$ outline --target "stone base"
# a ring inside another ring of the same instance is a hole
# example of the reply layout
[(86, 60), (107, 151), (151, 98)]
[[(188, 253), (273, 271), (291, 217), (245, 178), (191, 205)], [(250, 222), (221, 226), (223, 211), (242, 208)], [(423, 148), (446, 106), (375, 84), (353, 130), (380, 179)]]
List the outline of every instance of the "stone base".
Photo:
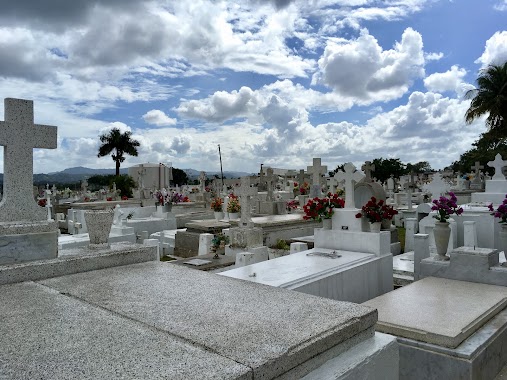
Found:
[(284, 201), (260, 201), (259, 204), (259, 214), (274, 215), (282, 215), (287, 213), (286, 208), (286, 202)]
[(464, 379), (493, 380), (507, 362), (507, 310), (504, 310), (456, 348), (452, 349), (404, 338), (398, 338), (400, 359), (399, 374), (400, 379), (420, 380), (433, 379)]
[(32, 222), (24, 224), (16, 223), (0, 223), (0, 264), (12, 264), (36, 260), (47, 259), (52, 259), (58, 257), (58, 231), (56, 221), (42, 221), (40, 222)]
[(474, 203), (487, 203), (485, 204), (493, 203), (494, 205), (498, 205), (502, 204), (503, 201), (507, 192), (497, 193), (477, 192), (479, 193), (472, 193), (471, 196), (471, 202)]
[(263, 235), (262, 228), (255, 227), (247, 228), (236, 227), (229, 229), (230, 245), (233, 247), (243, 248), (246, 247), (256, 247), (263, 246)]
[(265, 261), (269, 259), (269, 256), (267, 247), (259, 247), (248, 250), (250, 252), (240, 252), (236, 254), (236, 259), (235, 266), (240, 267), (249, 265)]
[(362, 211), (359, 209), (336, 209), (332, 217), (332, 230), (342, 230), (351, 231), (357, 232), (366, 231), (363, 225), (364, 221), (364, 218), (356, 218), (355, 215)]

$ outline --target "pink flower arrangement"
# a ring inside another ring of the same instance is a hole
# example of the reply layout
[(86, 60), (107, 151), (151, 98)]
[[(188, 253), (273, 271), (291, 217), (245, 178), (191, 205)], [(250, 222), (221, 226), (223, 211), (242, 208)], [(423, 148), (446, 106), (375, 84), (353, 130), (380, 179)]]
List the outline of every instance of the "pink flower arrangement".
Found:
[(449, 198), (442, 196), (438, 199), (432, 201), (433, 205), (431, 209), (434, 211), (437, 211), (437, 214), (433, 217), (440, 222), (446, 222), (452, 214), (460, 215), (463, 213), (463, 209), (457, 205), (457, 198), (453, 192), (449, 192)]
[(492, 215), (496, 218), (500, 218), (500, 219), (499, 223), (504, 224), (502, 223), (507, 223), (507, 194), (501, 205), (500, 204), (496, 210), (494, 209), (492, 204), (491, 203), (488, 207), (490, 211), (492, 211), (491, 215)]

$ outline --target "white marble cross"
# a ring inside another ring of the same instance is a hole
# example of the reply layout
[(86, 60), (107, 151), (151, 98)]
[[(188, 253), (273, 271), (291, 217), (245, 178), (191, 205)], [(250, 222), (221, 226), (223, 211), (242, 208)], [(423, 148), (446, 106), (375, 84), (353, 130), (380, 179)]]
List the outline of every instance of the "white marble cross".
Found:
[(472, 166), (471, 169), (475, 171), (476, 178), (477, 177), (479, 177), (481, 168), (482, 169), (484, 169), (484, 166), (479, 164), (481, 163), (478, 161), (476, 161), (475, 164), (475, 166)]
[(354, 185), (366, 176), (360, 171), (357, 171), (354, 165), (351, 162), (344, 164), (344, 171), (339, 171), (335, 174), (335, 178), (340, 181), (345, 181), (345, 208), (355, 208), (354, 191)]
[(301, 169), (297, 177), (298, 181), (298, 182), (299, 187), (303, 187), (302, 186), (305, 181), (305, 173), (304, 169)]
[(55, 149), (57, 145), (57, 127), (53, 126), (34, 124), (33, 101), (20, 99), (6, 98), (4, 102), (5, 112), (5, 121), (0, 121), (0, 145), (4, 145), (4, 188), (3, 197), (0, 203), (0, 222), (31, 221), (43, 221), (47, 219), (44, 209), (38, 206), (33, 196), (33, 148), (40, 148)]
[(310, 197), (316, 197), (320, 196), (321, 190), (321, 178), (327, 171), (327, 166), (321, 166), (321, 158), (313, 158), (313, 166), (307, 166), (308, 173), (312, 175), (312, 186), (310, 194)]
[(273, 174), (275, 173), (274, 172), (272, 168), (268, 167), (266, 173), (265, 178), (264, 180), (267, 185), (267, 195), (266, 200), (269, 201), (273, 201), (274, 199), (274, 191), (275, 181), (277, 180), (277, 176)]
[(505, 177), (502, 171), (503, 167), (507, 166), (507, 161), (504, 161), (500, 153), (497, 153), (497, 154), (494, 161), (491, 161), (487, 163), (488, 166), (494, 168), (495, 170), (494, 177), (493, 175), (492, 180), (504, 180), (505, 182)]
[(371, 172), (375, 170), (375, 165), (370, 162), (371, 161), (366, 161), (361, 167), (365, 175), (365, 182), (370, 183), (372, 182)]
[(250, 186), (250, 177), (241, 177), (241, 185), (239, 191), (241, 210), (240, 223), (240, 227), (251, 227), (253, 223), (251, 219), (251, 196), (257, 196), (258, 192), (257, 188)]

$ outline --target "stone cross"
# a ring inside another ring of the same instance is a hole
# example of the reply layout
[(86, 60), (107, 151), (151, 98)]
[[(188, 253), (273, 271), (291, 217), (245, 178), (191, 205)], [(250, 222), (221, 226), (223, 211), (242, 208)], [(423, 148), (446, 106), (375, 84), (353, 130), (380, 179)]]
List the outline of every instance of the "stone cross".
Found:
[(371, 161), (367, 161), (361, 166), (361, 170), (363, 170), (365, 175), (365, 179), (364, 182), (369, 183), (374, 182), (372, 181), (371, 172), (375, 170), (375, 165), (370, 162)]
[(507, 166), (507, 161), (503, 161), (502, 156), (498, 152), (497, 154), (494, 161), (491, 161), (487, 163), (488, 166), (494, 168), (495, 170), (494, 177), (493, 175), (492, 180), (500, 180), (505, 181), (505, 176), (504, 176), (502, 171), (503, 167)]
[(267, 173), (264, 180), (267, 185), (267, 195), (266, 200), (269, 201), (274, 201), (274, 187), (275, 181), (277, 178), (272, 168), (267, 168)]
[(366, 176), (360, 171), (357, 171), (354, 165), (351, 162), (344, 164), (344, 171), (339, 171), (335, 174), (335, 178), (340, 181), (345, 181), (345, 208), (355, 208), (354, 191), (354, 185)]
[(304, 169), (301, 169), (297, 177), (300, 189), (305, 181), (305, 173)]
[(200, 192), (203, 193), (205, 192), (205, 188), (206, 174), (203, 170), (202, 172), (201, 170), (199, 178)]
[(45, 192), (46, 198), (46, 204), (45, 206), (47, 210), (47, 219), (48, 221), (52, 220), (52, 209), (53, 205), (51, 203), (51, 192), (50, 190), (46, 190)]
[(312, 176), (312, 187), (310, 197), (316, 197), (320, 196), (321, 188), (321, 176), (327, 172), (327, 166), (321, 166), (321, 158), (313, 158), (313, 166), (307, 166), (307, 170)]
[(0, 121), (0, 145), (4, 145), (4, 174), (3, 197), (0, 203), (0, 222), (33, 221), (46, 221), (46, 212), (35, 201), (33, 195), (33, 148), (55, 149), (57, 145), (57, 127), (53, 126), (34, 124), (33, 101), (7, 98), (4, 101), (5, 113), (5, 121)]
[(484, 167), (482, 164), (481, 166), (479, 161), (476, 161), (475, 164), (475, 166), (472, 166), (471, 169), (475, 171), (475, 176), (476, 178), (480, 178), (480, 170), (485, 168)]
[(340, 181), (335, 177), (331, 177), (327, 178), (328, 191), (335, 193)]
[(239, 189), (240, 203), (241, 206), (240, 227), (252, 227), (253, 224), (251, 218), (251, 197), (258, 194), (257, 188), (250, 186), (250, 177), (241, 177), (241, 185)]

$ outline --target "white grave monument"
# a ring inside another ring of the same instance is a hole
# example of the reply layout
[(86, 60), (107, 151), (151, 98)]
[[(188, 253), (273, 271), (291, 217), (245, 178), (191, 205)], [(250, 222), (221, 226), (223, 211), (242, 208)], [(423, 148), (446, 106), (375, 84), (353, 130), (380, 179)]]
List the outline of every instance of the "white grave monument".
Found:
[(321, 158), (313, 158), (313, 166), (307, 166), (308, 173), (312, 175), (312, 186), (310, 192), (310, 197), (314, 198), (315, 197), (321, 197), (321, 178), (327, 171), (327, 166), (321, 166)]
[(0, 145), (4, 145), (4, 185), (3, 197), (0, 203), (0, 264), (3, 264), (57, 257), (58, 231), (56, 222), (48, 219), (46, 210), (36, 204), (33, 194), (33, 148), (55, 149), (57, 145), (57, 127), (53, 126), (34, 124), (33, 101), (7, 98), (4, 101), (5, 113), (5, 121), (0, 121)]
[(354, 194), (355, 184), (362, 180), (365, 176), (362, 172), (357, 170), (351, 162), (344, 164), (344, 171), (339, 171), (335, 174), (335, 178), (339, 181), (345, 181), (345, 208), (338, 213), (336, 211), (333, 216), (333, 229), (335, 228), (352, 231), (363, 231), (362, 219), (355, 218), (355, 215), (361, 210), (356, 208)]
[(504, 161), (499, 153), (495, 156), (495, 160), (487, 163), (487, 165), (495, 169), (495, 173), (491, 180), (486, 180), (486, 187), (485, 192), (472, 193), (471, 197), (472, 203), (492, 203), (496, 205), (501, 204), (505, 197), (507, 193), (507, 181), (501, 170), (507, 165), (507, 161)]

